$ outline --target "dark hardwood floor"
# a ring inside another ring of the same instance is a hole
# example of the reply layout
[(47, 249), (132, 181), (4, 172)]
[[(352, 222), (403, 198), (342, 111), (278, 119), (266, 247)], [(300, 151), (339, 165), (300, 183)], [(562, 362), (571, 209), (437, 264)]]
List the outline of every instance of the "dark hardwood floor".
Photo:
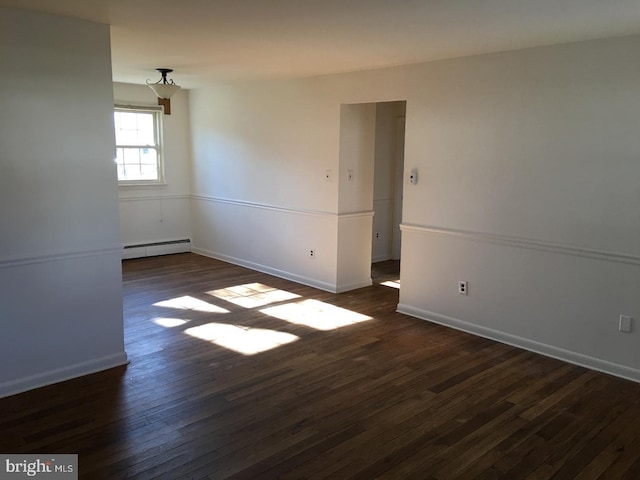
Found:
[(184, 254), (123, 262), (126, 345), (131, 364), (0, 400), (0, 453), (79, 453), (81, 479), (422, 479), (640, 479), (640, 385), (395, 313), (399, 290), (379, 283), (397, 280), (397, 262), (386, 262), (374, 268), (375, 286), (336, 295), (193, 254)]

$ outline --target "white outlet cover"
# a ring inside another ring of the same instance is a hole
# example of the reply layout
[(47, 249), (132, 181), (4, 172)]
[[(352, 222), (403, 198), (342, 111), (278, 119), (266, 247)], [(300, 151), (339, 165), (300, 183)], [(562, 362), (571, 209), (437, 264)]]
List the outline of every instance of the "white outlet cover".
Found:
[(619, 322), (619, 330), (620, 332), (629, 333), (632, 331), (632, 319), (630, 316), (624, 315), (620, 315)]
[(415, 168), (409, 172), (409, 183), (413, 185), (416, 185), (418, 182), (418, 170)]

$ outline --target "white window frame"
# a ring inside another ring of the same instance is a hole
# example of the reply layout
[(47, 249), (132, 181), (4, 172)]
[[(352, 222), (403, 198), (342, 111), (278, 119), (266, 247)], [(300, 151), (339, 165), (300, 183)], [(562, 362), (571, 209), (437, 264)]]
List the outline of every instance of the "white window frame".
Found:
[(120, 104), (114, 104), (114, 111), (153, 113), (154, 122), (155, 146), (142, 147), (137, 145), (133, 146), (127, 145), (118, 145), (116, 142), (116, 148), (153, 148), (156, 150), (157, 166), (157, 179), (151, 180), (122, 180), (118, 177), (118, 182), (119, 186), (163, 185), (166, 185), (164, 173), (163, 136), (163, 123), (162, 125), (163, 110), (161, 106), (130, 105)]

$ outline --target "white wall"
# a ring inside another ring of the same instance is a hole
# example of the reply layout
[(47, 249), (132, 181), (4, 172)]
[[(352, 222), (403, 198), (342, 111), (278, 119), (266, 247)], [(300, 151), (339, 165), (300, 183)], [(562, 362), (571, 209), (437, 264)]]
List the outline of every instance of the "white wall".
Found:
[[(190, 239), (190, 151), (189, 94), (188, 90), (179, 90), (171, 100), (172, 106), (172, 115), (163, 115), (163, 153), (165, 180), (165, 185), (127, 185), (119, 187), (121, 241), (124, 246), (129, 246), (186, 239)], [(151, 90), (145, 85), (113, 83), (114, 96), (116, 104), (157, 106), (157, 99)], [(139, 256), (145, 249), (127, 249), (124, 256)], [(154, 72), (150, 72), (150, 79), (155, 80)]]
[(345, 291), (369, 285), (371, 284), (371, 244), (370, 240), (373, 218), (373, 190), (376, 118), (376, 105), (372, 103), (342, 105), (340, 113), (339, 160), (339, 201), (336, 291)]
[[(635, 36), (502, 53), (396, 68), (297, 80), (213, 86), (191, 93), (191, 107), (194, 142), (194, 241), (202, 252), (279, 272), (291, 278), (302, 275), (308, 282), (337, 287), (339, 247), (336, 242), (340, 177), (340, 111), (341, 105), (407, 99), (405, 169), (418, 168), (420, 181), (414, 186), (404, 184), (401, 311), (625, 376), (640, 380), (640, 345), (637, 329), (629, 335), (617, 332), (618, 317), (622, 312), (640, 320), (640, 163), (637, 158), (640, 147), (640, 67), (634, 54), (640, 47), (640, 37)], [(469, 296), (457, 295), (457, 280), (469, 281)], [(309, 244), (321, 254), (314, 261), (307, 258)], [(331, 183), (322, 178), (326, 168), (335, 173)]]
[[(640, 138), (635, 130), (640, 121), (640, 67), (632, 54), (640, 45), (639, 36), (504, 53), (433, 64), (422, 71), (420, 88), (412, 88), (408, 104), (405, 166), (419, 168), (419, 184), (405, 188), (401, 304), (399, 310), (640, 380), (640, 346), (638, 329), (630, 334), (618, 333), (619, 314), (628, 314), (640, 321), (640, 161)], [(469, 297), (457, 295), (457, 280), (469, 281)]]
[(18, 10), (0, 9), (0, 56), (3, 60), (3, 88), (0, 94), (0, 220), (2, 224), (0, 239), (0, 297), (2, 328), (0, 336), (0, 396), (126, 363), (123, 340), (120, 249), (115, 172), (109, 26)]
[[(222, 87), (192, 91), (190, 98), (191, 121), (193, 138), (193, 170), (192, 231), (193, 251), (289, 278), (327, 290), (336, 289), (337, 215), (339, 175), (338, 160), (339, 104), (328, 104), (314, 89), (303, 82), (292, 81)], [(324, 177), (327, 170), (331, 172), (329, 180)], [(315, 257), (310, 256), (310, 250), (315, 250)]]

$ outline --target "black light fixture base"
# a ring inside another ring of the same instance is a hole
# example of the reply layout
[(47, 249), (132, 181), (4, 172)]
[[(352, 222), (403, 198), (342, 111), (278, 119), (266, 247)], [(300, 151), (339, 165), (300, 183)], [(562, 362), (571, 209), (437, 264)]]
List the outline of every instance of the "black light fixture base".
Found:
[(167, 74), (173, 72), (173, 69), (165, 68), (156, 68), (157, 71), (161, 73), (162, 79), (162, 83), (170, 83), (167, 79)]

